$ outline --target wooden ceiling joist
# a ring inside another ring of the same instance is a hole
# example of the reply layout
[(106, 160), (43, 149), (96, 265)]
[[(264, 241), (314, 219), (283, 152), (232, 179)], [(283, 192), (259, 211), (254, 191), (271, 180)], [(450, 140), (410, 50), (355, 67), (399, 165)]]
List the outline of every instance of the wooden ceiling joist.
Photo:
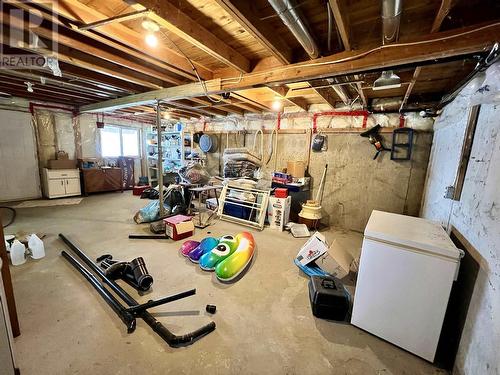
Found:
[(224, 42), (187, 15), (177, 8), (167, 0), (138, 0), (139, 5), (132, 6), (137, 10), (142, 10), (145, 8), (151, 11), (149, 18), (176, 35), (189, 42), (206, 53), (229, 66), (234, 68), (241, 72), (250, 72), (250, 61), (245, 57)]
[[(98, 41), (105, 42), (108, 40), (110, 45), (127, 53), (131, 53), (130, 50), (135, 49), (134, 55), (140, 58), (146, 55), (144, 58), (150, 63), (156, 64), (177, 74), (193, 80), (196, 78), (193, 72), (191, 65), (182, 54), (163, 45), (152, 48), (147, 45), (142, 34), (124, 25), (117, 23), (113, 23), (98, 27), (97, 29), (90, 31), (81, 31), (86, 35)], [(44, 8), (49, 12), (55, 12), (66, 19), (72, 21), (76, 30), (81, 23), (88, 23), (97, 21), (107, 18), (106, 15), (91, 7), (77, 0), (48, 0), (44, 2), (37, 3), (37, 5)], [(213, 73), (202, 64), (193, 60), (193, 62), (200, 76), (204, 79), (209, 79), (213, 78)], [(106, 36), (108, 39), (103, 38), (102, 35)]]
[(345, 51), (351, 51), (351, 46), (349, 30), (349, 20), (345, 0), (329, 0), (330, 7), (334, 16), (338, 31), (344, 47)]
[[(434, 19), (431, 30), (431, 34), (438, 32), (441, 27), (442, 23), (454, 4), (455, 0), (442, 0), (439, 10)], [(417, 81), (421, 71), (421, 67), (417, 67), (414, 72), (412, 79), (406, 91), (401, 104), (399, 111), (402, 111), (406, 104), (408, 100)]]
[(262, 21), (258, 15), (254, 12), (250, 1), (246, 0), (215, 0), (219, 6), (220, 6), (247, 32), (251, 35), (264, 47), (283, 64), (288, 64), (292, 62), (292, 50), (283, 40), (280, 36), (276, 34), (275, 30)]

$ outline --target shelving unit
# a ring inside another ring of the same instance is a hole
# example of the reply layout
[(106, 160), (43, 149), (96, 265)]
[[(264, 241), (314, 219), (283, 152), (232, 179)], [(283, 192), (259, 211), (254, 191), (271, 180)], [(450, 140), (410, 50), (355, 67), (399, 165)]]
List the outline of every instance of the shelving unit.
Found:
[[(161, 136), (163, 160), (163, 175), (172, 174), (176, 174), (185, 162), (185, 148), (184, 141), (185, 133), (181, 130), (176, 130), (183, 127), (177, 122), (176, 124), (162, 125), (162, 131)], [(147, 160), (148, 176), (151, 186), (158, 186), (158, 143), (157, 128), (154, 124), (146, 133), (146, 148)]]

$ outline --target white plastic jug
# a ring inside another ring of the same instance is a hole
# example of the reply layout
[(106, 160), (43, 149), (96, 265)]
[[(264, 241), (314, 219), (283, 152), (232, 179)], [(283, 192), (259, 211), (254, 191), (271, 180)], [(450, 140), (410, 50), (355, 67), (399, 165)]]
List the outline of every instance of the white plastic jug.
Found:
[(31, 257), (34, 259), (40, 259), (44, 257), (45, 255), (44, 245), (42, 240), (35, 234), (33, 234), (29, 237), (28, 242), (28, 248), (30, 249), (31, 253)]
[(26, 262), (25, 253), (26, 250), (24, 245), (18, 240), (16, 238), (12, 244), (10, 250), (11, 261), (14, 266), (23, 264)]

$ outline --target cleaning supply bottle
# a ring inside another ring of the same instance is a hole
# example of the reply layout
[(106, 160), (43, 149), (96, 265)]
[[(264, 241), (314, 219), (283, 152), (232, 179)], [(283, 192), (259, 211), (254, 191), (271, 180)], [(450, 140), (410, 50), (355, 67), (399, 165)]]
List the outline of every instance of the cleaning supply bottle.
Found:
[(43, 242), (36, 234), (32, 234), (29, 238), (28, 243), (28, 248), (30, 249), (31, 253), (31, 257), (34, 259), (40, 259), (44, 257), (45, 255), (44, 245)]
[(23, 264), (26, 262), (25, 253), (26, 250), (24, 245), (18, 240), (16, 238), (12, 244), (10, 250), (11, 261), (14, 266)]

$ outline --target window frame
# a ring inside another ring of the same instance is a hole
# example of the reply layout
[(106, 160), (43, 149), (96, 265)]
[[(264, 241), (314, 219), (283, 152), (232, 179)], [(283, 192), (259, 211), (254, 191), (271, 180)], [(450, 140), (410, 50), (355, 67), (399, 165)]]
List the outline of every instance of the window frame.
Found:
[[(141, 129), (136, 127), (124, 126), (112, 124), (106, 124), (104, 127), (99, 129), (99, 139), (100, 157), (108, 159), (117, 159), (121, 157), (124, 157), (137, 159), (141, 159), (142, 152), (141, 133)], [(102, 132), (107, 128), (113, 128), (118, 129), (119, 133), (120, 149), (120, 155), (116, 156), (104, 156), (103, 153)], [(132, 130), (136, 132), (137, 138), (137, 155), (124, 155), (123, 148), (123, 140), (122, 131), (125, 130)]]

